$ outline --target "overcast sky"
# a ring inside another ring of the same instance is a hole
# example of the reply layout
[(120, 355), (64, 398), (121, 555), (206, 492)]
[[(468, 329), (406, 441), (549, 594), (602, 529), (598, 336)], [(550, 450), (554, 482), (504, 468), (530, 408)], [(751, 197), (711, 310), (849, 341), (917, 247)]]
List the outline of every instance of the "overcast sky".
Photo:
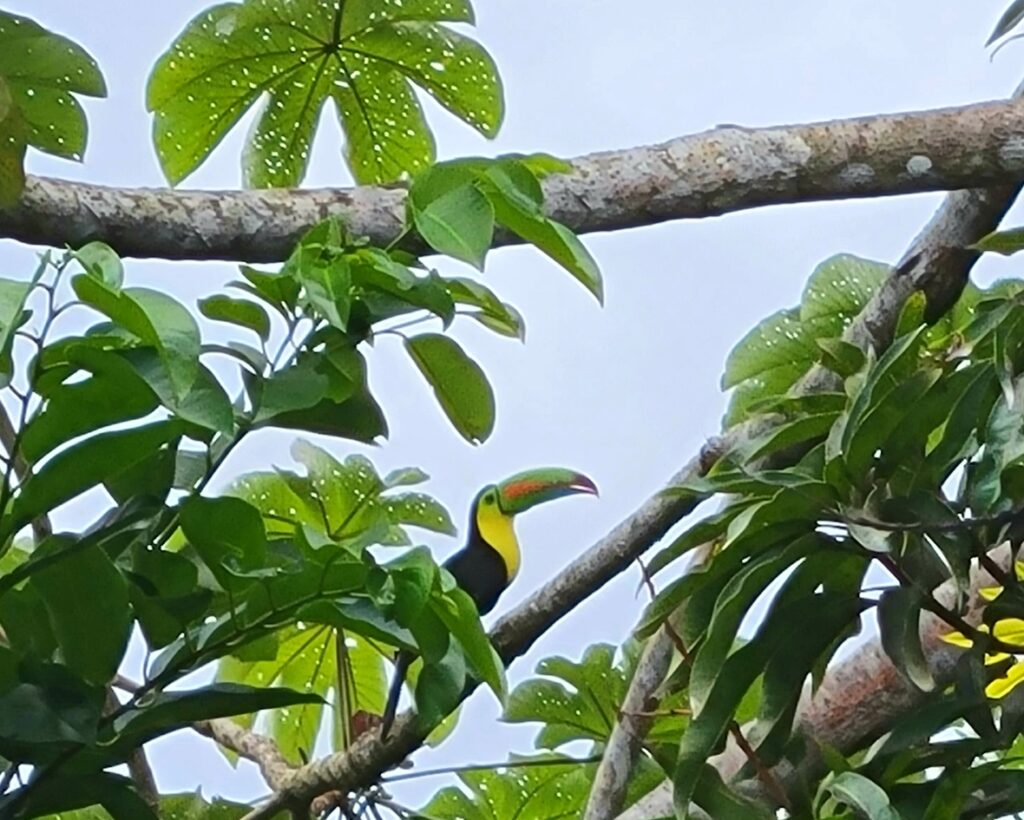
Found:
[[(333, 453), (367, 452), (382, 469), (416, 464), (433, 476), (427, 489), (445, 502), (462, 527), (468, 502), (479, 486), (526, 467), (551, 464), (577, 467), (596, 479), (602, 498), (570, 499), (532, 512), (518, 524), (525, 553), (522, 571), (498, 609), (506, 610), (544, 582), (656, 490), (718, 428), (725, 401), (717, 383), (731, 346), (763, 315), (795, 303), (814, 264), (839, 251), (891, 262), (897, 259), (940, 200), (935, 194), (884, 200), (783, 207), (586, 238), (607, 279), (604, 309), (563, 272), (530, 249), (504, 249), (490, 258), (485, 280), (524, 313), (527, 325), (526, 346), (456, 323), (454, 333), (489, 372), (499, 401), (496, 433), (484, 446), (470, 447), (450, 428), (394, 339), (383, 339), (370, 356), (371, 381), (389, 416), (392, 438), (379, 449), (333, 441)], [(605, 0), (477, 1), (478, 36), (496, 58), (506, 86), (507, 117), (500, 138), (489, 143), (427, 101), (441, 156), (543, 151), (562, 156), (654, 143), (724, 123), (759, 126), (946, 106), (1006, 96), (1024, 72), (1024, 44), (1012, 44), (992, 62), (983, 44), (1008, 0), (791, 0), (787, 2), (642, 0), (627, 4)], [(87, 102), (91, 135), (83, 166), (29, 154), (31, 172), (114, 185), (157, 186), (164, 184), (150, 142), (142, 91), (150, 66), (188, 20), (207, 5), (199, 0), (129, 3), (106, 0), (0, 0), (3, 9), (27, 15), (81, 43), (97, 58), (109, 84), (109, 99)], [(622, 641), (644, 602), (633, 597), (639, 577), (632, 570), (607, 587), (548, 633), (509, 673), (513, 683), (529, 675), (539, 659), (555, 652), (577, 658), (592, 641)], [(204, 789), (205, 793), (252, 800), (261, 783), (250, 766), (233, 772), (208, 742), (183, 734), (150, 745), (162, 790)], [(497, 705), (487, 692), (476, 694), (457, 733), (442, 749), (416, 755), (420, 767), (495, 760), (531, 749), (533, 729), (494, 726)], [(130, 283), (165, 289), (191, 305), (235, 275), (231, 265), (143, 261), (128, 266)], [(327, 120), (315, 144), (308, 185), (347, 185), (336, 124)], [(288, 435), (260, 435), (235, 454), (223, 474), (225, 480), (269, 463), (288, 465)], [(237, 188), (242, 128), (236, 129), (187, 187)], [(0, 240), (0, 276), (24, 277), (33, 263), (33, 249)], [(1018, 263), (987, 259), (978, 271), (982, 281), (1017, 272)], [(419, 804), (441, 781), (420, 781), (398, 792), (405, 802)], [(428, 539), (441, 559), (459, 545), (455, 539)]]

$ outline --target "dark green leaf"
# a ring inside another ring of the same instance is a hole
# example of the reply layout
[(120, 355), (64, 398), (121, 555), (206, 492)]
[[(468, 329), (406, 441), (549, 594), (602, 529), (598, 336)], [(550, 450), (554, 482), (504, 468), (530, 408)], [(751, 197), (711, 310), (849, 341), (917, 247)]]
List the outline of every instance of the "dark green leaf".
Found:
[(49, 512), (61, 504), (123, 472), (148, 457), (159, 448), (181, 435), (181, 424), (176, 421), (164, 421), (138, 428), (96, 435), (59, 453), (26, 481), (14, 502), (12, 513), (4, 523), (4, 531), (8, 537), (37, 516)]
[[(55, 565), (33, 574), (31, 582), (43, 601), (64, 662), (85, 680), (98, 685), (106, 685), (118, 670), (127, 646), (132, 621), (127, 589), (124, 579), (102, 550), (94, 546), (76, 552)], [(37, 551), (37, 558), (67, 549), (71, 541), (50, 539)]]
[(260, 510), (238, 498), (220, 498), (214, 499), (192, 496), (181, 506), (180, 519), (184, 534), (222, 585), (227, 589), (237, 584), (237, 577), (264, 569), (267, 565), (267, 545), (266, 532)]
[(199, 328), (194, 318), (184, 306), (162, 292), (141, 288), (132, 288), (116, 291), (90, 276), (80, 275), (71, 280), (78, 298), (105, 315), (119, 326), (158, 350), (176, 397), (181, 398), (191, 389), (199, 371), (199, 357), (201, 348)]
[(504, 665), (491, 643), (480, 621), (476, 607), (469, 595), (460, 588), (455, 588), (440, 597), (431, 600), (432, 610), (460, 644), (472, 667), (474, 673), (488, 685), (501, 702), (505, 701), (507, 690)]
[(878, 620), (882, 645), (893, 664), (921, 691), (931, 691), (935, 686), (922, 645), (920, 634), (920, 620), (922, 604), (922, 593), (910, 588), (899, 587), (883, 592), (878, 605)]

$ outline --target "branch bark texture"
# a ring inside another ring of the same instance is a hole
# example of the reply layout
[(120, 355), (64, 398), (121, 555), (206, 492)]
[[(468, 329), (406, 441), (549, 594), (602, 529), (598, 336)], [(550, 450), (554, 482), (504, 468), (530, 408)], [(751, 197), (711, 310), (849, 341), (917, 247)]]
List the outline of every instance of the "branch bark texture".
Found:
[[(1024, 178), (1024, 102), (1013, 100), (923, 112), (875, 116), (812, 124), (755, 129), (729, 126), (655, 145), (586, 155), (572, 160), (573, 172), (544, 180), (549, 214), (580, 233), (617, 230), (673, 220), (700, 218), (766, 205), (995, 186)], [(388, 245), (402, 230), (405, 192), (397, 187), (282, 191), (209, 192), (172, 190), (120, 189), (32, 177), (18, 206), (0, 212), (0, 236), (35, 244), (63, 247), (102, 238), (124, 256), (262, 262), (282, 261), (305, 230), (330, 215), (342, 216), (354, 234), (368, 236), (375, 244)], [(508, 235), (498, 235), (498, 245), (518, 241)]]

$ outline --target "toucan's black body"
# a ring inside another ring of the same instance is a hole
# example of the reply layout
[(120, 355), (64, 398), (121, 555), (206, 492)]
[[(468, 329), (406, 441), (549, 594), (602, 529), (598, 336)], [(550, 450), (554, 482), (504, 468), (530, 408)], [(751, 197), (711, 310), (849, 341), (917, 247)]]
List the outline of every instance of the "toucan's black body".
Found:
[[(463, 548), (442, 564), (462, 589), (473, 599), (480, 614), (486, 614), (492, 610), (517, 573), (520, 559), (519, 548), (511, 522), (515, 515), (539, 503), (568, 494), (581, 492), (596, 493), (596, 487), (590, 479), (578, 473), (558, 468), (548, 468), (519, 474), (499, 484), (486, 487), (476, 496), (470, 510), (467, 542)], [(395, 658), (395, 671), (382, 720), (382, 735), (386, 736), (394, 719), (407, 670), (415, 656), (403, 650)]]
[(476, 522), (476, 515), (471, 515), (471, 530), (467, 545), (444, 562), (443, 567), (449, 571), (461, 588), (467, 592), (474, 601), (480, 614), (486, 614), (493, 609), (501, 595), (509, 585), (511, 580), (508, 575), (508, 569), (502, 556), (485, 541)]

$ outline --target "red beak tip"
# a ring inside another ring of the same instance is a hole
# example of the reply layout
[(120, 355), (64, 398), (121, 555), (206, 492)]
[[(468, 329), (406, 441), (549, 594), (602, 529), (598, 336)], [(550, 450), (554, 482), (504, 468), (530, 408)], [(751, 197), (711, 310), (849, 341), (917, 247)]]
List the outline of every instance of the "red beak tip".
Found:
[(599, 490), (595, 483), (587, 476), (580, 475), (576, 482), (575, 487), (581, 491), (589, 493), (599, 497)]

